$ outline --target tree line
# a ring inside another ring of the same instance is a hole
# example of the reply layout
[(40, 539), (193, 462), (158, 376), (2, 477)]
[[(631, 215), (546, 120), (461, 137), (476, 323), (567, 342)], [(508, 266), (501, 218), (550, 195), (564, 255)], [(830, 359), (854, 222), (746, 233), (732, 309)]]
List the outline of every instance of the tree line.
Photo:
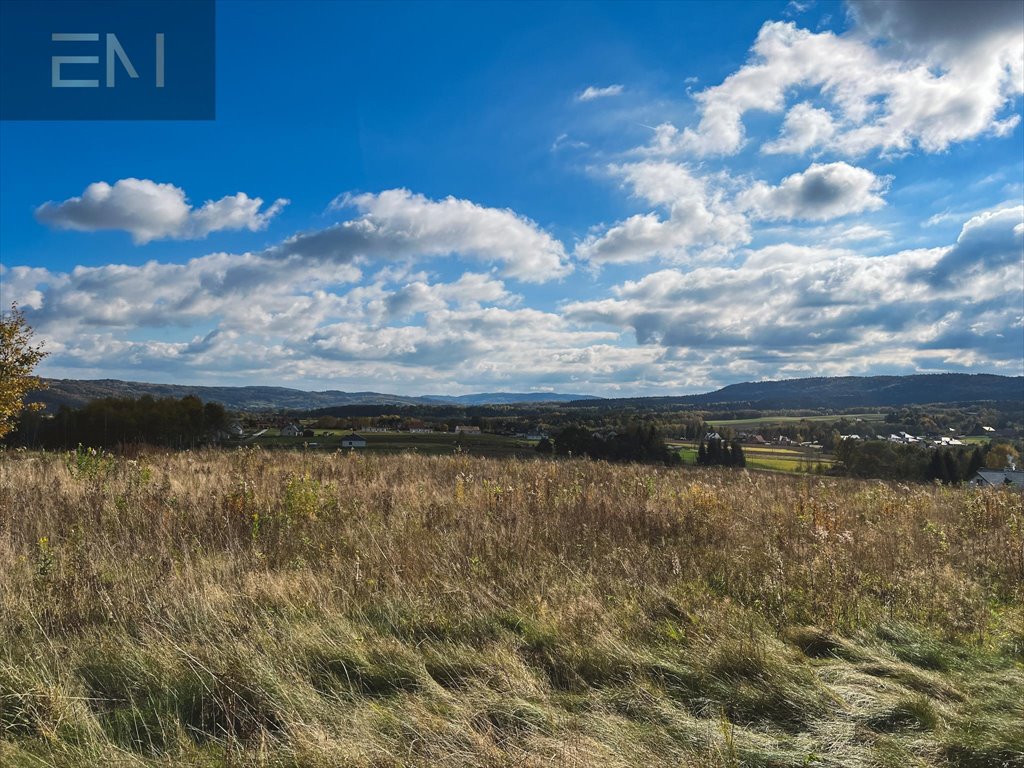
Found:
[(555, 436), (554, 441), (542, 440), (537, 447), (538, 452), (563, 456), (576, 456), (615, 462), (661, 463), (667, 465), (677, 465), (682, 463), (678, 453), (668, 448), (655, 425), (651, 424), (632, 424), (620, 430), (595, 431), (580, 425), (572, 425), (563, 429)]
[(1016, 449), (1006, 443), (991, 446), (932, 448), (911, 444), (900, 444), (882, 440), (864, 441), (847, 440), (839, 443), (835, 454), (838, 461), (832, 472), (857, 477), (912, 481), (937, 481), (947, 484), (955, 484), (968, 480), (983, 468), (1003, 468), (1018, 457)]
[(204, 403), (196, 396), (160, 398), (145, 395), (140, 398), (105, 398), (92, 401), (78, 409), (63, 407), (54, 416), (24, 411), (17, 430), (10, 434), (7, 442), (28, 447), (66, 450), (81, 445), (99, 448), (113, 448), (136, 444), (147, 444), (176, 448), (190, 448), (218, 442), (222, 431), (227, 427), (227, 413), (221, 404), (212, 402)]

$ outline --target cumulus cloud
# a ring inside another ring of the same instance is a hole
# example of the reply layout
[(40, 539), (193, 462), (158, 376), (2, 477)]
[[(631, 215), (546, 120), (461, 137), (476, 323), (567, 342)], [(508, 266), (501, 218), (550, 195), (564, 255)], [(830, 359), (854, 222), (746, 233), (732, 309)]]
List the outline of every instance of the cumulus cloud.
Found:
[[(681, 130), (669, 123), (659, 126), (647, 150), (656, 153), (690, 153), (700, 155), (729, 155), (740, 151), (746, 140), (744, 117), (750, 112), (786, 113), (780, 136), (765, 147), (767, 153), (803, 153), (825, 147), (854, 156), (878, 150), (883, 153), (904, 152), (916, 147), (938, 153), (953, 144), (985, 135), (1007, 135), (1018, 124), (1019, 115), (1004, 113), (1015, 97), (1024, 92), (1024, 18), (1017, 3), (867, 2), (854, 5), (854, 17), (861, 25), (845, 35), (804, 31), (791, 22), (767, 22), (760, 30), (747, 63), (723, 81), (694, 95), (700, 116), (698, 126)], [(799, 91), (805, 98), (789, 108), (789, 95)], [(889, 45), (875, 45), (879, 36)]]
[[(544, 310), (528, 306), (494, 274), (468, 271), (453, 281), (400, 269), (382, 269), (367, 281), (355, 264), (278, 253), (212, 254), (178, 264), (106, 265), (61, 272), (29, 267), (0, 268), (6, 295), (19, 301), (51, 353), (46, 372), (74, 376), (111, 375), (199, 379), (212, 374), (224, 382), (237, 375), (262, 380), (330, 380), (332, 386), (406, 390), (414, 380), (418, 391), (511, 388), (535, 385), (605, 393), (693, 389), (745, 378), (862, 373), (881, 369), (911, 371), (919, 364), (1020, 373), (1024, 327), (1020, 304), (1024, 207), (991, 210), (970, 219), (953, 245), (868, 256), (840, 244), (829, 247), (780, 243), (740, 252), (732, 262), (663, 269), (619, 284), (606, 294)], [(669, 168), (634, 170), (636, 193), (666, 206), (689, 189), (686, 179)], [(162, 329), (147, 341), (136, 340), (149, 329)]]
[(945, 58), (974, 56), (979, 49), (989, 51), (1014, 37), (1019, 37), (1024, 22), (1019, 0), (985, 0), (981, 2), (965, 2), (961, 0), (922, 0), (892, 3), (887, 0), (849, 0), (849, 6), (862, 32), (871, 38), (927, 55)]
[(806, 171), (788, 176), (777, 186), (770, 186), (762, 182), (757, 182), (739, 196), (739, 205), (761, 219), (814, 220), (821, 221), (880, 208), (885, 204), (880, 194), (887, 185), (887, 179), (880, 178), (867, 169), (851, 166), (843, 161), (827, 164), (813, 164)]
[(942, 285), (987, 273), (1000, 272), (1007, 266), (1019, 265), (1024, 259), (1024, 206), (1015, 206), (981, 213), (965, 223), (957, 241), (929, 271), (928, 278), (933, 285)]
[(634, 215), (584, 239), (575, 249), (576, 257), (596, 263), (636, 263), (658, 258), (669, 261), (682, 262), (691, 258), (699, 250), (705, 259), (719, 258), (729, 248), (749, 241), (749, 229), (745, 217), (731, 208), (723, 191), (707, 179), (695, 175), (685, 166), (677, 163), (649, 161), (609, 166), (608, 172), (630, 187), (634, 196), (662, 209), (663, 215), (655, 212)]
[(116, 181), (113, 185), (103, 181), (90, 184), (82, 194), (59, 203), (50, 201), (39, 206), (34, 213), (38, 221), (55, 228), (83, 231), (120, 230), (129, 232), (136, 244), (144, 244), (157, 239), (191, 239), (202, 238), (214, 231), (247, 229), (254, 232), (265, 229), (269, 222), (290, 201), (281, 198), (262, 211), (263, 198), (249, 196), (242, 192), (205, 203), (197, 209), (189, 204), (183, 189), (168, 183), (158, 183), (147, 179), (127, 178)]
[(807, 102), (802, 102), (791, 108), (786, 115), (778, 138), (763, 145), (760, 150), (766, 154), (802, 154), (827, 145), (836, 134), (837, 126), (830, 112), (825, 109), (816, 108)]
[(685, 165), (660, 160), (608, 165), (607, 171), (630, 189), (633, 197), (656, 207), (656, 211), (640, 213), (593, 232), (578, 244), (573, 255), (594, 264), (612, 263), (623, 264), (646, 262), (655, 259), (677, 264), (698, 261), (705, 264), (732, 259), (736, 248), (752, 241), (750, 220), (823, 221), (880, 208), (889, 179), (876, 176), (871, 171), (844, 163), (817, 164), (783, 179), (779, 186), (733, 179), (724, 173), (700, 177)]
[(620, 84), (613, 84), (603, 87), (589, 86), (577, 95), (576, 100), (583, 102), (591, 101), (597, 99), (621, 95), (624, 90), (624, 86)]
[[(467, 387), (475, 381), (495, 387), (503, 381), (516, 382), (525, 374), (558, 378), (584, 368), (564, 365), (561, 357), (615, 340), (617, 333), (575, 329), (556, 313), (517, 306), (522, 300), (491, 275), (467, 272), (454, 281), (433, 281), (418, 275), (393, 287), (381, 282), (353, 285), (362, 276), (353, 265), (338, 265), (330, 272), (293, 259), (286, 262), (257, 254), (212, 254), (181, 264), (108, 265), (103, 267), (80, 267), (66, 273), (20, 267), (1, 271), (6, 291), (23, 303), (30, 320), (52, 353), (47, 365), (66, 375), (114, 374), (131, 370), (134, 377), (170, 374), (180, 378), (215, 371), (225, 380), (236, 374), (284, 380), (304, 377), (353, 379), (382, 388), (389, 380), (404, 389), (411, 379), (427, 389), (433, 381), (449, 390), (454, 374)], [(158, 328), (160, 340), (134, 341), (135, 333)], [(192, 330), (213, 322), (214, 327), (197, 334)], [(592, 360), (600, 360), (605, 354), (591, 349)], [(227, 278), (244, 270), (246, 280)]]
[(510, 210), (484, 207), (467, 200), (450, 197), (440, 200), (432, 200), (404, 189), (392, 189), (377, 194), (343, 195), (332, 202), (332, 209), (355, 208), (360, 214), (357, 218), (320, 230), (291, 237), (269, 251), (277, 257), (289, 256), (345, 262), (361, 257), (376, 259), (407, 259), (457, 255), (481, 261), (499, 263), (505, 274), (525, 282), (543, 282), (565, 276), (573, 270), (561, 243), (530, 220)]
[(630, 332), (638, 344), (663, 350), (666, 357), (705, 366), (717, 359), (749, 375), (797, 375), (811, 371), (849, 374), (913, 360), (926, 350), (931, 361), (961, 367), (970, 352), (971, 364), (1019, 375), (1024, 331), (1019, 288), (1024, 279), (1021, 245), (1023, 208), (993, 211), (966, 222), (957, 243), (949, 247), (903, 251), (871, 258), (847, 249), (780, 244), (751, 251), (740, 266), (702, 266), (689, 270), (665, 269), (617, 286), (609, 298), (568, 303), (563, 309), (567, 320)]

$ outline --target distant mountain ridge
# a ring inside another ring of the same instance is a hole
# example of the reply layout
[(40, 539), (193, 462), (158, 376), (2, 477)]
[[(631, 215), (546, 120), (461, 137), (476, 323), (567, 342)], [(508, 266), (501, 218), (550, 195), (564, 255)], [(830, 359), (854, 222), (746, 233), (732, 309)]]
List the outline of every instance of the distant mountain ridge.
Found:
[(441, 405), (499, 405), (519, 403), (559, 403), (567, 407), (656, 407), (747, 406), (755, 408), (846, 408), (860, 406), (899, 406), (917, 404), (986, 401), (1024, 401), (1024, 377), (953, 373), (904, 376), (828, 377), (737, 383), (709, 393), (678, 396), (604, 399), (588, 395), (540, 392), (526, 393), (484, 393), (456, 396), (404, 396), (373, 392), (309, 391), (273, 386), (201, 386), (158, 384), (107, 379), (96, 380), (46, 379), (49, 389), (33, 393), (28, 400), (43, 403), (52, 411), (61, 406), (79, 407), (91, 400), (106, 397), (182, 397), (193, 394), (205, 401), (217, 401), (234, 410), (308, 410), (348, 405), (436, 406)]
[(1024, 402), (1024, 377), (1009, 377), (990, 374), (972, 374), (951, 373), (900, 376), (842, 377), (822, 377), (732, 384), (712, 392), (693, 395), (646, 398), (631, 398), (603, 402), (653, 406), (742, 406), (763, 409), (829, 408), (838, 409), (862, 406), (901, 406), (918, 404), (993, 401)]
[(529, 393), (486, 393), (457, 396), (404, 396), (373, 392), (346, 392), (337, 390), (309, 391), (277, 386), (199, 386), (135, 382), (112, 379), (88, 380), (60, 379), (45, 379), (49, 388), (34, 393), (27, 399), (31, 402), (41, 402), (51, 411), (63, 405), (79, 407), (94, 399), (113, 397), (182, 397), (193, 394), (204, 401), (216, 401), (233, 410), (307, 410), (346, 405), (471, 405), (581, 401), (592, 399), (590, 395), (539, 392)]

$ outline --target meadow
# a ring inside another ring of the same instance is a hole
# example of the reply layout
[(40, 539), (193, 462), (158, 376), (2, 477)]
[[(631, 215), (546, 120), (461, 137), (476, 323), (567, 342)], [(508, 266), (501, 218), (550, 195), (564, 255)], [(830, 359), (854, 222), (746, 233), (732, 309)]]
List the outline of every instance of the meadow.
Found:
[(242, 449), (108, 457), (85, 450), (70, 454), (0, 452), (0, 764), (7, 766), (814, 766), (934, 766), (1000, 768), (1024, 765), (1024, 514), (1019, 493), (738, 470), (613, 465), (588, 461)]

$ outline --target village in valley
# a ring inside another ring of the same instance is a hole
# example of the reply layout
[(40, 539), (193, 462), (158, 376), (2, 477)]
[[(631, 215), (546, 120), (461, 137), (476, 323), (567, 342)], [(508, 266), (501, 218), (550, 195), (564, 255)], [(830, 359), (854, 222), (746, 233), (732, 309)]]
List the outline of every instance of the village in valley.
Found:
[[(1018, 468), (1022, 429), (1010, 422), (998, 428), (978, 422), (957, 421), (955, 426), (941, 426), (927, 419), (928, 429), (918, 434), (899, 428), (899, 411), (852, 414), (763, 415), (753, 419), (692, 417), (696, 421), (675, 432), (667, 425), (658, 427), (658, 437), (679, 466), (715, 463), (701, 457), (701, 451), (718, 444), (732, 447), (738, 458), (732, 462), (753, 470), (817, 474), (844, 474), (844, 460), (882, 442), (891, 449), (920, 456), (926, 479), (957, 480), (979, 485), (1024, 487), (1024, 472)], [(557, 454), (561, 414), (553, 409), (517, 418), (518, 406), (505, 406), (506, 418), (472, 416), (466, 424), (455, 418), (439, 418), (426, 411), (364, 416), (296, 416), (241, 414), (231, 420), (216, 436), (222, 445), (315, 451), (363, 451), (393, 453), (412, 451), (429, 455), (461, 451), (472, 455), (529, 458)], [(607, 444), (619, 436), (615, 427), (598, 420), (589, 432), (593, 445)], [(952, 469), (947, 456), (961, 457), (961, 466)], [(595, 453), (586, 446), (577, 446), (577, 455)], [(1001, 445), (986, 463), (986, 456), (991, 445)], [(663, 422), (668, 415), (660, 414), (655, 418)], [(561, 455), (573, 455), (570, 446)]]

